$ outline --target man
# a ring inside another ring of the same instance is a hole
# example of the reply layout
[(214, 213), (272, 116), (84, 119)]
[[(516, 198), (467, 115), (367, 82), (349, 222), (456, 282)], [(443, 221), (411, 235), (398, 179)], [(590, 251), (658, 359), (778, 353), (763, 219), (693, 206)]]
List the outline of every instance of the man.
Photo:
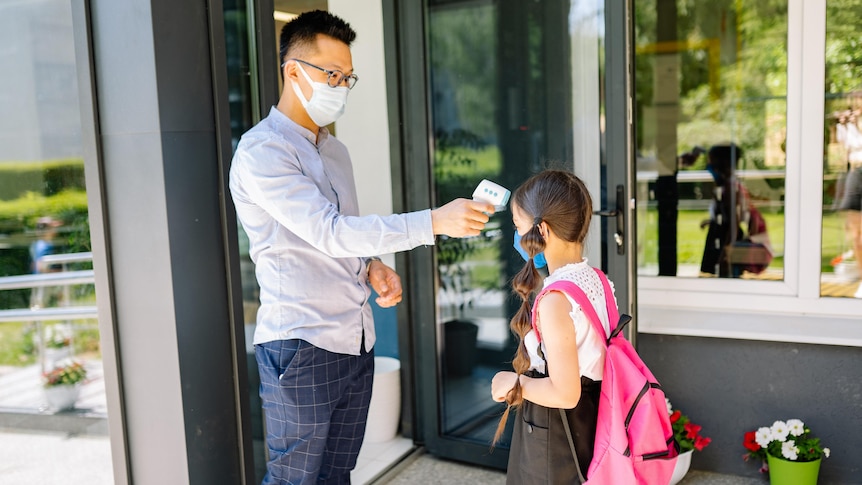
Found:
[(376, 303), (385, 308), (401, 302), (402, 290), (399, 275), (374, 256), (433, 244), (436, 233), (456, 237), (479, 235), (494, 207), (486, 203), (459, 199), (436, 209), (396, 215), (360, 217), (348, 150), (324, 128), (344, 111), (348, 92), (356, 82), (350, 49), (356, 33), (342, 20), (324, 11), (313, 11), (300, 15), (283, 27), (280, 40), (280, 65), (285, 84), (279, 101), (267, 117), (242, 137), (231, 166), (230, 186), (238, 217), (250, 239), (250, 252), (261, 289), (254, 343), (259, 369), (270, 459), (264, 483), (348, 483), (362, 442), (371, 391), (375, 334), (368, 298), (370, 285), (379, 295)]

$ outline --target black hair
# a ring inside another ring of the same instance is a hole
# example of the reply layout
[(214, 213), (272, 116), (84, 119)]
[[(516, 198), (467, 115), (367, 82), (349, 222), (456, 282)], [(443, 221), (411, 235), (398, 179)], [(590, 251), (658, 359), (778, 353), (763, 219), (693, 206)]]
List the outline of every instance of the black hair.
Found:
[[(344, 43), (349, 47), (356, 37), (356, 32), (342, 19), (326, 11), (316, 10), (303, 13), (284, 25), (280, 33), (279, 52), (279, 67), (290, 57), (297, 57), (297, 52), (307, 49), (315, 49), (317, 36), (321, 34), (328, 36)], [(283, 77), (284, 73), (282, 68), (281, 72)]]
[(722, 176), (725, 180), (729, 180), (731, 175), (738, 167), (739, 161), (743, 155), (742, 149), (734, 143), (712, 145), (707, 154), (708, 158), (708, 164), (712, 166), (716, 172)]

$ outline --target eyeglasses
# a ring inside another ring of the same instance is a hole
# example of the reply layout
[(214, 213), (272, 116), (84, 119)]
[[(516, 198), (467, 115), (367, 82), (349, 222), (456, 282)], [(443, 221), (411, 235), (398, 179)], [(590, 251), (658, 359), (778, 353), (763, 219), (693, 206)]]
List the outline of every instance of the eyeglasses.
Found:
[[(300, 59), (292, 58), (291, 60), (299, 62), (311, 67), (319, 70), (327, 74), (327, 85), (333, 88), (336, 88), (342, 85), (346, 85), (348, 89), (352, 89), (358, 80), (358, 76), (355, 74), (345, 75), (341, 70), (329, 70)], [(286, 61), (282, 66), (282, 68), (286, 65)]]

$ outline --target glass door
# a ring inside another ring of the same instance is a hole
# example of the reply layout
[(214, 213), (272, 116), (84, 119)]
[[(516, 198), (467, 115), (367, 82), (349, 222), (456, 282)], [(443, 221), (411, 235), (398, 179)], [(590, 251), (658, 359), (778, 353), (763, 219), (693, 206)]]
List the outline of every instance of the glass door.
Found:
[[(458, 197), (470, 197), (477, 183), (486, 178), (513, 190), (533, 174), (545, 168), (568, 168), (585, 180), (593, 195), (595, 208), (611, 218), (596, 217), (586, 249), (590, 264), (604, 269), (616, 283), (621, 309), (628, 312), (626, 213), (615, 208), (626, 207), (629, 165), (626, 106), (628, 75), (625, 67), (626, 41), (605, 44), (605, 35), (613, 21), (625, 39), (625, 9), (606, 13), (604, 2), (571, 0), (528, 2), (511, 0), (483, 1), (428, 0), (424, 8), (426, 77), (431, 205), (438, 206)], [(417, 412), (426, 448), (435, 455), (504, 469), (511, 435), (509, 429), (492, 451), (491, 441), (504, 407), (490, 398), (490, 382), (496, 371), (510, 369), (517, 342), (509, 329), (509, 319), (519, 306), (508, 283), (524, 263), (513, 249), (514, 230), (509, 209), (495, 214), (481, 236), (465, 239), (439, 238), (432, 252), (413, 251), (410, 259), (433, 272), (410, 290), (414, 298), (433, 297), (434, 306), (419, 304), (425, 311), (414, 311), (414, 347), (417, 353)], [(621, 102), (612, 106), (603, 101), (607, 89), (619, 90)], [(612, 61), (619, 63), (614, 80), (607, 77)], [(429, 170), (413, 160), (406, 170)], [(615, 147), (605, 147), (605, 140), (614, 133)], [(435, 342), (431, 353), (428, 342)]]

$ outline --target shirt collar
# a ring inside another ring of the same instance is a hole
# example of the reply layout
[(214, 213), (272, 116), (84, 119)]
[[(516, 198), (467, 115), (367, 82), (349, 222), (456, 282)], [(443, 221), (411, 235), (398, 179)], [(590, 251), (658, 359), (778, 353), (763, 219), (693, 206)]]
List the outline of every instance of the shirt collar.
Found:
[(323, 146), (330, 136), (328, 129), (324, 127), (319, 128), (319, 135), (316, 135), (311, 131), (297, 123), (273, 106), (270, 111), (270, 117), (278, 127), (284, 130), (293, 132), (301, 136), (317, 147)]

